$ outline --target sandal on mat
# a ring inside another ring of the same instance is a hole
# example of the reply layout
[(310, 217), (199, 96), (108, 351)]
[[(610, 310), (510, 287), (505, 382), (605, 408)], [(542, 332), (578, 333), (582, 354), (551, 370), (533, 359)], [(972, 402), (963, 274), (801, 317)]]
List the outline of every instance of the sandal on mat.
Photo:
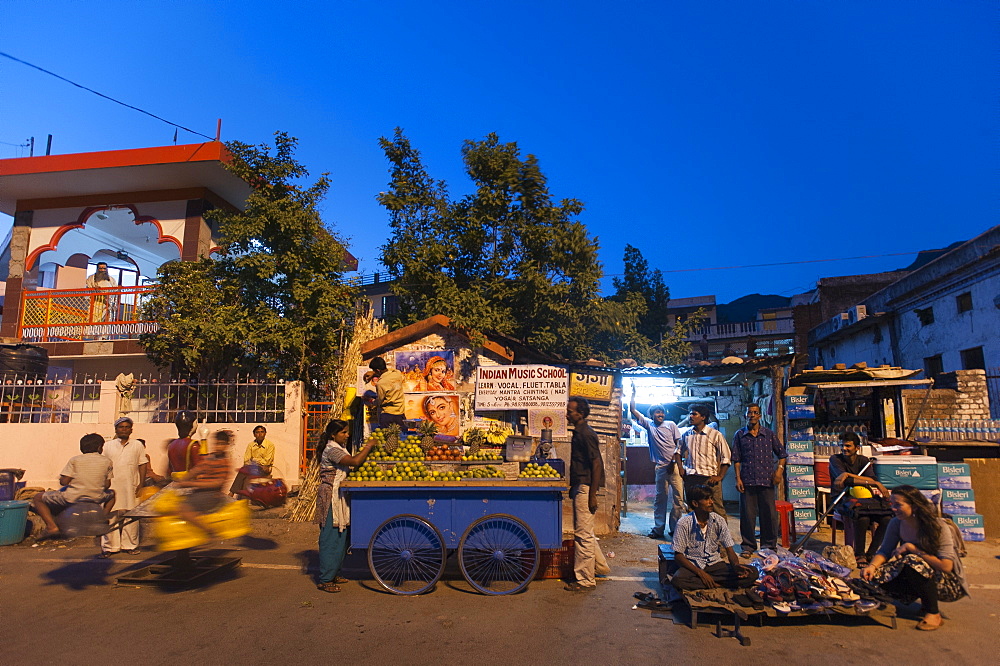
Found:
[(331, 581), (330, 582), (320, 583), (317, 585), (317, 589), (324, 592), (333, 593), (341, 592), (341, 588), (335, 582)]

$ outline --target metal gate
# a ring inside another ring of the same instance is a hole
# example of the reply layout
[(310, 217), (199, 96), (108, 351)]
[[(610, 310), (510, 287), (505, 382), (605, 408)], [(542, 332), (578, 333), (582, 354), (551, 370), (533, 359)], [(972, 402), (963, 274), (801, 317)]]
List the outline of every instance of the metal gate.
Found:
[(341, 407), (334, 408), (340, 403), (330, 402), (306, 402), (303, 416), (304, 420), (300, 456), (300, 474), (304, 477), (311, 461), (314, 456), (318, 438), (334, 414), (339, 415)]
[(991, 418), (994, 419), (1000, 419), (1000, 367), (986, 368), (987, 389)]

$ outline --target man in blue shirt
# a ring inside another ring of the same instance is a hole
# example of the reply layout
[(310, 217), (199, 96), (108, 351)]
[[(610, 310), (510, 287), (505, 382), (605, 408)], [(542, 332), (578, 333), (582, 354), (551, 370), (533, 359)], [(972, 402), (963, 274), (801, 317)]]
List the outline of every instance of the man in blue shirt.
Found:
[(666, 420), (666, 412), (662, 405), (653, 405), (648, 410), (649, 419), (642, 415), (636, 408), (636, 390), (634, 385), (630, 405), (630, 412), (637, 423), (647, 431), (650, 457), (655, 466), (654, 526), (648, 537), (656, 539), (663, 539), (667, 521), (667, 509), (670, 505), (669, 534), (673, 534), (677, 521), (684, 514), (683, 495), (683, 481), (674, 460), (681, 434), (676, 424), (672, 421)]
[[(673, 540), (673, 548), (676, 561), (680, 568), (670, 581), (678, 590), (695, 590), (722, 586), (730, 588), (747, 587), (754, 584), (756, 577), (756, 569), (741, 565), (733, 548), (734, 541), (723, 517), (713, 511), (713, 490), (702, 484), (688, 488), (688, 502), (693, 510), (678, 521)], [(728, 566), (723, 560), (722, 552), (725, 551)]]
[(747, 425), (735, 433), (732, 449), (732, 458), (735, 468), (737, 489), (740, 493), (740, 507), (741, 555), (749, 558), (757, 548), (755, 526), (759, 518), (761, 547), (776, 548), (778, 533), (778, 521), (775, 500), (775, 486), (781, 482), (787, 457), (787, 453), (783, 444), (772, 431), (760, 425), (761, 411), (757, 404), (749, 404), (746, 410)]

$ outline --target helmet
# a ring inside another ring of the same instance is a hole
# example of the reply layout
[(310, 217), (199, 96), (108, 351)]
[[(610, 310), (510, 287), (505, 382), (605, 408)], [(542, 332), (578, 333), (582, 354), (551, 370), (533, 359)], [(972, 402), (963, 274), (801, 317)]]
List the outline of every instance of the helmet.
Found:
[(867, 487), (863, 486), (852, 486), (850, 490), (850, 495), (855, 498), (859, 499), (866, 498), (870, 498), (873, 496), (871, 492)]

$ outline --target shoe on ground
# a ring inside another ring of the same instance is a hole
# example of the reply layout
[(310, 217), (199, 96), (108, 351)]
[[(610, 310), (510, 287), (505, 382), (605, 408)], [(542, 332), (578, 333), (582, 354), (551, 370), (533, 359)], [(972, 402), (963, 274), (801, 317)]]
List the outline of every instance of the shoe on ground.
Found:
[(596, 585), (594, 586), (586, 586), (574, 581), (565, 585), (564, 590), (572, 592), (587, 592), (596, 589)]
[(740, 553), (740, 557), (745, 559), (749, 559), (753, 556), (755, 551), (749, 550), (742, 550)]
[(661, 540), (665, 539), (664, 532), (655, 530), (652, 530), (646, 535), (648, 538)]
[(936, 630), (941, 627), (944, 623), (944, 619), (942, 618), (941, 622), (937, 624), (929, 624), (923, 619), (916, 625), (916, 629), (922, 631), (932, 631)]

